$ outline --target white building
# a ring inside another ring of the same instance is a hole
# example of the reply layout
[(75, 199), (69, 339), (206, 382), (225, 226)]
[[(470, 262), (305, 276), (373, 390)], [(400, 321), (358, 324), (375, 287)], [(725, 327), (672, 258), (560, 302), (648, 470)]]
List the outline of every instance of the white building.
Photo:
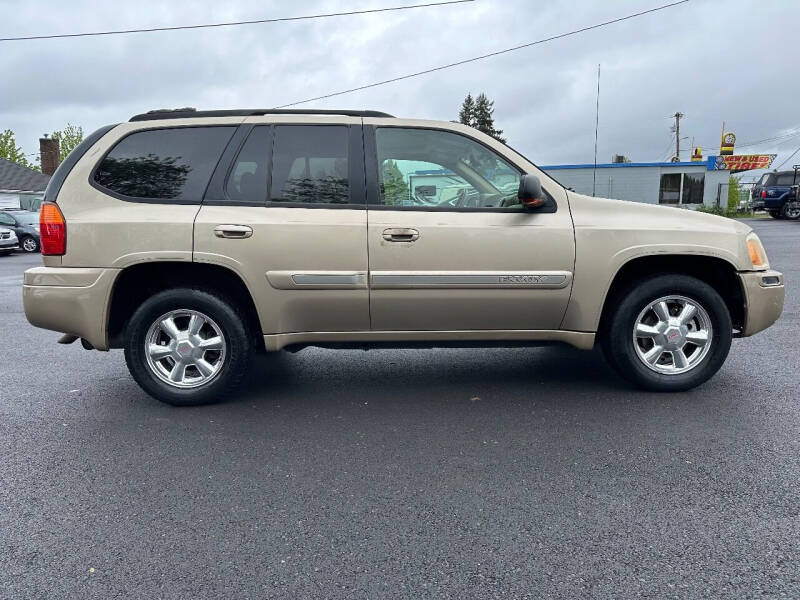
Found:
[(639, 162), (598, 164), (595, 169), (594, 164), (552, 165), (539, 167), (564, 186), (582, 194), (655, 204), (696, 206), (702, 204), (709, 206), (717, 205), (720, 197), (724, 207), (727, 201), (727, 186), (730, 174), (730, 170), (717, 168), (719, 162), (712, 156), (702, 162), (666, 162), (644, 163)]

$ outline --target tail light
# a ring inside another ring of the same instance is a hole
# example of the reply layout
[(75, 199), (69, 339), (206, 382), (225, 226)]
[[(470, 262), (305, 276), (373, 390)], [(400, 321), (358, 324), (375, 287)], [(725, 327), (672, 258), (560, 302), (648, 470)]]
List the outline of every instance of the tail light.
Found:
[(57, 204), (50, 202), (44, 202), (41, 207), (40, 212), (40, 231), (41, 253), (46, 256), (60, 256), (65, 254), (66, 250), (66, 222)]
[(767, 193), (766, 190), (762, 190), (761, 193), (761, 198), (765, 198), (767, 197)]

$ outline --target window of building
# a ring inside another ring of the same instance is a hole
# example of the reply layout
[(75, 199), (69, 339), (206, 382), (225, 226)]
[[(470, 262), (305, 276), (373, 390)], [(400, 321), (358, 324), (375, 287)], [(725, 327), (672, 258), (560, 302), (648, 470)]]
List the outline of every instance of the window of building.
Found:
[(259, 126), (252, 130), (234, 162), (229, 174), (226, 189), (228, 198), (235, 201), (256, 202), (266, 203), (267, 197), (268, 170), (267, 165), (271, 139), (269, 126)]
[(392, 128), (378, 128), (376, 132), (377, 155), (380, 187), (380, 203), (387, 206), (455, 208), (490, 208), (521, 207), (517, 195), (520, 177), (519, 171), (485, 146), (464, 136), (445, 131), (422, 129)]
[(100, 185), (118, 194), (133, 198), (175, 200), (200, 202), (212, 173), (225, 147), (233, 134), (235, 127), (183, 127), (141, 131), (123, 138), (108, 154), (99, 165), (95, 174), (95, 181)]
[(330, 204), (350, 204), (350, 193), (348, 181), (348, 126), (284, 126), (275, 126), (270, 202)]
[(659, 197), (659, 204), (679, 204), (680, 200), (681, 184), (681, 173), (661, 174)]
[(666, 204), (675, 205), (682, 204), (699, 204), (703, 203), (705, 173), (671, 173), (661, 175), (659, 194), (659, 204)]
[(702, 204), (704, 193), (704, 173), (683, 173), (683, 179), (681, 204)]

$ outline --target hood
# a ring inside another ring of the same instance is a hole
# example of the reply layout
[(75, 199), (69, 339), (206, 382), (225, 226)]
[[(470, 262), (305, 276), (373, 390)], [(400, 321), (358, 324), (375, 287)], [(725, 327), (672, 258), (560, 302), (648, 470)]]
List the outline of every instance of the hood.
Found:
[(670, 230), (742, 234), (746, 235), (753, 229), (741, 222), (725, 217), (667, 205), (656, 205), (629, 201), (595, 197), (569, 192), (570, 205), (573, 209), (573, 217), (576, 226), (591, 224), (586, 219), (593, 220), (596, 224), (598, 217), (603, 221), (611, 218), (625, 228), (638, 227), (659, 230)]

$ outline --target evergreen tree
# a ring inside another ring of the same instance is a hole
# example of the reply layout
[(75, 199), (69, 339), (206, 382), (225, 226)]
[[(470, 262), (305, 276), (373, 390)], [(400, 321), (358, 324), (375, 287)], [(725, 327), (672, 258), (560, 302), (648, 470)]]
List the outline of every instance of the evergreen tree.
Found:
[(484, 133), (493, 137), (504, 144), (506, 140), (502, 136), (503, 131), (495, 128), (493, 115), (494, 109), (494, 102), (489, 100), (485, 93), (480, 93), (475, 100), (474, 111), (474, 123), (472, 126)]
[(402, 174), (395, 161), (387, 160), (383, 166), (383, 181), (384, 203), (388, 205), (403, 205), (404, 201), (409, 198), (409, 189)]
[(475, 103), (471, 93), (468, 93), (459, 112), (459, 122), (462, 124), (473, 127), (475, 126)]

